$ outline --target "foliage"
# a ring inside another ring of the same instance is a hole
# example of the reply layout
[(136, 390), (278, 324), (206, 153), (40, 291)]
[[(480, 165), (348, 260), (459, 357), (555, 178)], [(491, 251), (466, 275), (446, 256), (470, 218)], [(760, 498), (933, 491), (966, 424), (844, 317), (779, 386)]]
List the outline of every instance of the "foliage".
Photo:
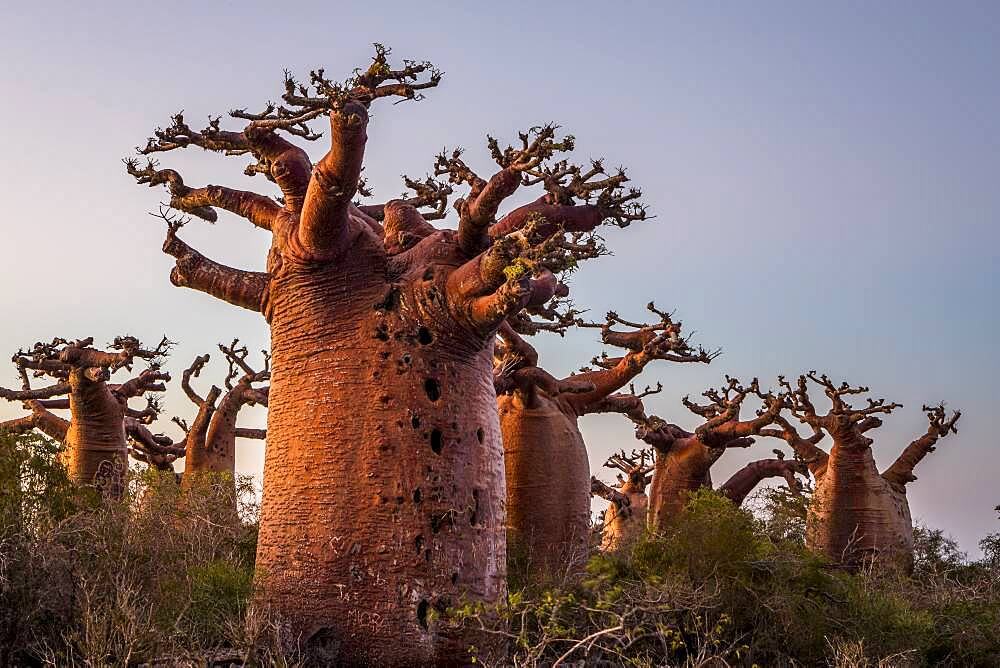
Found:
[(120, 502), (100, 498), (90, 490), (74, 487), (55, 458), (57, 446), (41, 437), (0, 437), (0, 664), (124, 665), (166, 656), (206, 656), (223, 649), (247, 646), (244, 622), (251, 593), (256, 537), (256, 519), (249, 481), (215, 480), (182, 492), (173, 475), (149, 471), (132, 473), (128, 497)]
[(941, 532), (918, 529), (918, 572), (912, 577), (873, 570), (852, 574), (835, 568), (810, 554), (784, 531), (775, 532), (770, 516), (758, 517), (706, 489), (693, 495), (686, 509), (662, 535), (645, 537), (626, 554), (594, 556), (582, 578), (558, 587), (512, 589), (505, 606), (496, 611), (469, 605), (452, 611), (452, 623), (477, 624), (501, 630), (497, 617), (508, 623), (510, 630), (500, 633), (511, 640), (510, 664), (525, 666), (561, 664), (650, 666), (677, 665), (804, 666), (997, 665), (1000, 661), (1000, 583), (998, 570), (985, 562), (969, 564)]
[[(574, 665), (902, 666), (919, 665), (991, 666), (1000, 664), (1000, 532), (983, 539), (984, 559), (970, 563), (942, 531), (917, 526), (914, 576), (870, 570), (852, 575), (805, 552), (794, 519), (805, 515), (799, 499), (779, 495), (765, 496), (757, 514), (740, 508), (709, 490), (701, 490), (661, 535), (644, 537), (626, 553), (593, 556), (583, 574), (541, 582), (531, 577), (527, 558), (512, 545), (510, 595), (499, 610), (471, 604), (427, 614), (429, 624), (475, 624), (508, 648), (505, 666)], [(211, 658), (285, 666), (301, 659), (275, 649), (290, 644), (263, 610), (250, 608), (256, 538), (256, 509), (249, 481), (209, 476), (189, 483), (183, 492), (172, 474), (133, 471), (128, 498), (115, 503), (73, 486), (56, 460), (57, 446), (40, 436), (0, 437), (0, 665), (128, 665), (160, 659), (172, 664)], [(486, 647), (476, 647), (472, 656), (495, 655)]]

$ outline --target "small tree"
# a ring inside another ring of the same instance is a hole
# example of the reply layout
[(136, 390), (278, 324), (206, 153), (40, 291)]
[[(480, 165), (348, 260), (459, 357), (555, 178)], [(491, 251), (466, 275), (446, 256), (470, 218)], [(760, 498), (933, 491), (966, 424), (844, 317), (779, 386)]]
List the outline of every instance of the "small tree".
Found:
[[(783, 405), (781, 397), (760, 391), (756, 378), (745, 388), (737, 379), (726, 376), (727, 384), (719, 390), (711, 389), (703, 393), (710, 403), (699, 405), (684, 396), (683, 403), (687, 408), (706, 420), (692, 432), (653, 416), (637, 424), (636, 436), (656, 449), (656, 460), (650, 492), (649, 527), (656, 532), (664, 531), (671, 520), (681, 512), (691, 493), (703, 487), (712, 488), (710, 469), (728, 448), (748, 447), (754, 443), (753, 436), (775, 421)], [(777, 475), (785, 475), (784, 467), (754, 463), (739, 473), (728, 484), (733, 498), (747, 495), (743, 491), (751, 481), (760, 480), (769, 469)], [(743, 402), (751, 395), (761, 398), (764, 404), (755, 418), (741, 422), (740, 413)]]
[[(866, 408), (854, 408), (848, 402), (848, 397), (867, 393), (869, 389), (863, 386), (837, 385), (826, 376), (812, 371), (799, 377), (794, 385), (781, 377), (783, 402), (793, 416), (814, 430), (814, 438), (803, 439), (784, 417), (774, 420), (780, 428), (766, 431), (764, 435), (779, 436), (785, 439), (802, 460), (806, 462), (816, 482), (808, 513), (806, 539), (808, 547), (845, 566), (856, 567), (868, 559), (876, 558), (910, 569), (913, 557), (913, 528), (905, 487), (916, 480), (913, 469), (933, 448), (939, 439), (957, 431), (956, 424), (961, 414), (957, 410), (949, 418), (943, 405), (923, 407), (929, 422), (926, 432), (908, 445), (893, 464), (879, 474), (871, 448), (874, 441), (864, 434), (882, 425), (881, 414), (888, 414), (902, 406), (882, 399), (868, 399)], [(827, 414), (819, 414), (809, 395), (810, 382), (821, 388), (832, 404)], [(830, 434), (833, 444), (829, 454), (816, 445), (823, 433)]]
[(229, 367), (224, 383), (226, 394), (214, 384), (203, 398), (191, 386), (191, 377), (198, 377), (210, 358), (208, 354), (197, 357), (189, 368), (183, 371), (181, 385), (186, 395), (198, 408), (198, 413), (189, 427), (187, 422), (179, 418), (173, 420), (185, 431), (185, 437), (179, 445), (183, 450), (185, 463), (182, 485), (186, 488), (196, 483), (196, 478), (204, 474), (228, 476), (231, 485), (235, 477), (236, 438), (265, 439), (267, 430), (242, 428), (237, 426), (237, 417), (242, 407), (257, 405), (268, 406), (269, 386), (257, 387), (253, 385), (270, 380), (269, 356), (264, 352), (264, 365), (260, 371), (253, 370), (247, 362), (248, 350), (235, 339), (228, 347), (220, 343), (219, 348), (228, 361)]
[(499, 330), (503, 343), (495, 372), (507, 481), (508, 525), (513, 537), (528, 554), (539, 572), (565, 568), (582, 563), (589, 551), (591, 478), (587, 451), (578, 424), (579, 418), (591, 413), (616, 412), (632, 415), (643, 412), (641, 398), (660, 390), (647, 388), (643, 393), (619, 393), (653, 360), (708, 363), (716, 354), (692, 346), (680, 335), (681, 325), (651, 303), (646, 306), (659, 320), (651, 324), (626, 321), (612, 311), (601, 325), (579, 322), (580, 326), (600, 328), (603, 343), (626, 350), (622, 357), (601, 356), (592, 360), (593, 369), (558, 380), (539, 367), (536, 351), (513, 331), (513, 322)]
[[(164, 337), (155, 349), (145, 349), (135, 337), (117, 337), (110, 347), (113, 353), (92, 348), (93, 338), (70, 341), (58, 338), (49, 343), (36, 343), (31, 350), (18, 352), (13, 359), (22, 378), (22, 390), (0, 389), (2, 398), (23, 401), (32, 413), (9, 425), (17, 431), (37, 427), (62, 444), (59, 459), (66, 467), (72, 479), (81, 484), (92, 484), (115, 498), (123, 493), (124, 472), (127, 468), (128, 449), (126, 431), (126, 416), (131, 417), (127, 401), (151, 391), (163, 391), (170, 376), (159, 369), (159, 362), (172, 344)], [(122, 384), (109, 384), (112, 373), (124, 368), (130, 371), (136, 358), (148, 361), (151, 367)], [(68, 421), (54, 416), (41, 401), (66, 395), (69, 399), (50, 406), (69, 408), (72, 417)], [(32, 390), (29, 385), (28, 370), (34, 371), (36, 376), (48, 376), (57, 381), (48, 387)]]
[(609, 486), (596, 477), (592, 477), (591, 493), (611, 502), (604, 512), (601, 528), (601, 550), (606, 551), (616, 551), (629, 546), (645, 533), (649, 500), (646, 489), (652, 479), (650, 475), (654, 468), (653, 462), (655, 456), (652, 450), (635, 450), (629, 455), (623, 450), (609, 458), (603, 466), (609, 468), (618, 469), (621, 473), (617, 476), (618, 484), (614, 487)]

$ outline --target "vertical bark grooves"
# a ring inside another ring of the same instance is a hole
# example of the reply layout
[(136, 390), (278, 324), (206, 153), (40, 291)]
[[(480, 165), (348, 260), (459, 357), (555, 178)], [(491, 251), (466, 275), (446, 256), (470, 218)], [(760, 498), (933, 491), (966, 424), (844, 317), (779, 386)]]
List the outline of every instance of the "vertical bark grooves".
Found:
[(519, 394), (503, 395), (498, 398), (507, 482), (507, 523), (512, 538), (529, 558), (533, 568), (544, 573), (553, 573), (585, 560), (588, 549), (590, 518), (590, 471), (586, 448), (575, 417), (564, 412), (555, 400), (537, 389), (537, 407), (527, 407)]
[(807, 546), (837, 562), (853, 568), (874, 557), (896, 562), (905, 568), (911, 563), (913, 545), (912, 522), (905, 492), (896, 489), (878, 473), (870, 447), (852, 444), (849, 448), (835, 439), (824, 475), (818, 479), (807, 519)]
[(126, 469), (128, 452), (124, 424), (124, 402), (120, 402), (110, 391), (104, 381), (93, 381), (85, 377), (86, 368), (75, 368), (71, 373), (70, 411), (72, 415), (60, 455), (60, 460), (66, 467), (71, 478), (82, 484), (97, 484), (102, 490), (116, 497), (123, 493), (123, 476)]
[[(389, 285), (375, 253), (356, 251), (336, 267), (309, 268), (286, 260), (271, 287), (272, 368), (260, 533), (257, 564), (264, 589), (260, 602), (271, 607), (305, 643), (324, 644), (337, 652), (337, 665), (463, 665), (469, 645), (486, 646), (484, 638), (455, 637), (437, 626), (429, 612), (468, 600), (493, 603), (505, 594), (504, 469), (488, 339), (471, 340), (468, 331), (457, 331), (440, 304), (443, 291), (429, 283)], [(433, 377), (441, 394), (431, 399), (424, 383)], [(430, 344), (419, 343), (421, 326), (433, 333)], [(432, 448), (431, 434), (439, 433), (439, 453)]]

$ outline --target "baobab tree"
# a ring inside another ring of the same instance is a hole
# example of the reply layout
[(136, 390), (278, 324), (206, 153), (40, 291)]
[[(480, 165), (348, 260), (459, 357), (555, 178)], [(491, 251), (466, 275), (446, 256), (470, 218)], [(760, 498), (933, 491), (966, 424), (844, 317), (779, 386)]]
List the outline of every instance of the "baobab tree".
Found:
[(211, 357), (207, 354), (198, 357), (182, 374), (181, 386), (187, 396), (199, 409), (191, 425), (179, 418), (173, 418), (185, 433), (185, 438), (178, 444), (183, 453), (185, 463), (182, 486), (189, 489), (204, 474), (228, 476), (231, 483), (235, 475), (236, 438), (265, 439), (266, 430), (237, 427), (237, 417), (243, 407), (257, 405), (267, 406), (269, 388), (253, 386), (270, 379), (269, 357), (265, 352), (262, 370), (256, 371), (247, 364), (248, 350), (235, 340), (228, 346), (220, 344), (219, 348), (230, 365), (224, 381), (226, 392), (213, 384), (203, 398), (191, 386), (191, 378), (198, 377)]
[[(146, 156), (189, 147), (254, 158), (246, 173), (266, 175), (280, 188), (280, 199), (218, 186), (190, 187), (176, 171), (131, 159), (126, 168), (141, 183), (167, 186), (172, 208), (213, 221), (219, 208), (238, 214), (272, 236), (265, 272), (243, 271), (212, 261), (179, 239), (180, 218), (169, 212), (165, 251), (176, 259), (170, 281), (263, 314), (271, 329), (272, 372), (257, 566), (264, 575), (261, 598), (305, 645), (338, 646), (340, 664), (390, 665), (460, 662), (471, 641), (436, 624), (430, 612), (461, 600), (495, 602), (505, 592), (504, 472), (491, 365), (495, 332), (507, 317), (553, 296), (550, 281), (538, 280), (544, 269), (557, 274), (574, 261), (575, 238), (606, 222), (624, 226), (647, 215), (622, 171), (607, 173), (599, 162), (582, 168), (556, 156), (573, 149), (573, 137), (560, 138), (551, 124), (530, 129), (511, 148), (490, 137), (489, 149), (499, 168), (485, 179), (464, 161), (461, 151), (441, 153), (432, 169), (447, 185), (414, 180), (416, 196), (360, 207), (351, 201), (366, 190), (360, 180), (371, 104), (383, 99), (416, 100), (440, 82), (441, 74), (429, 64), (406, 61), (400, 69), (389, 67), (387, 50), (378, 45), (372, 65), (339, 84), (317, 69), (306, 86), (287, 76), (281, 104), (267, 104), (261, 113), (231, 112), (243, 130), (225, 131), (217, 117), (198, 132), (179, 114), (139, 152)], [(309, 122), (329, 117), (329, 151), (314, 165), (304, 150), (287, 139), (317, 140)], [(456, 202), (458, 229), (438, 229), (429, 221), (442, 218), (451, 187), (468, 189)], [(516, 190), (537, 185), (541, 196), (500, 216), (501, 206)]]
[[(121, 497), (128, 455), (126, 416), (131, 420), (133, 431), (140, 422), (129, 413), (128, 401), (151, 391), (164, 391), (170, 376), (159, 369), (159, 362), (172, 344), (164, 337), (155, 349), (146, 350), (135, 337), (117, 337), (110, 346), (111, 352), (94, 349), (92, 338), (73, 341), (57, 338), (50, 343), (36, 343), (29, 351), (18, 351), (13, 360), (22, 378), (22, 390), (0, 389), (0, 398), (25, 402), (32, 414), (23, 419), (63, 444), (58, 457), (73, 480), (81, 484), (94, 485), (103, 492), (115, 497)], [(149, 361), (150, 367), (135, 377), (120, 384), (109, 384), (112, 374), (123, 368), (130, 371), (136, 358)], [(28, 371), (53, 378), (56, 382), (46, 388), (30, 389)], [(49, 404), (53, 408), (69, 407), (71, 416), (68, 421), (54, 415), (42, 402), (55, 397), (69, 397)]]
[[(754, 442), (753, 437), (776, 420), (784, 404), (781, 396), (760, 391), (757, 378), (745, 387), (737, 379), (726, 376), (726, 385), (719, 389), (710, 389), (702, 394), (710, 401), (702, 406), (684, 396), (683, 403), (687, 408), (705, 420), (692, 432), (653, 416), (637, 424), (636, 437), (655, 448), (656, 458), (649, 496), (649, 528), (660, 533), (683, 509), (691, 493), (703, 487), (712, 488), (710, 469), (728, 449), (750, 447)], [(759, 397), (764, 404), (755, 417), (740, 421), (740, 411), (745, 400), (751, 396)], [(763, 466), (755, 466), (752, 470), (735, 474), (749, 480), (768, 470)], [(730, 480), (731, 488), (735, 494), (738, 481)]]
[[(807, 465), (815, 480), (815, 488), (807, 515), (806, 546), (849, 568), (853, 568), (873, 558), (908, 569), (912, 567), (913, 549), (913, 528), (905, 487), (916, 479), (913, 469), (934, 447), (939, 439), (957, 431), (956, 424), (961, 414), (957, 411), (948, 416), (943, 405), (922, 407), (928, 418), (928, 430), (908, 445), (892, 465), (879, 474), (872, 451), (873, 440), (865, 434), (883, 424), (880, 416), (902, 407), (897, 403), (888, 403), (883, 399), (867, 399), (867, 406), (855, 409), (848, 401), (849, 396), (869, 393), (869, 387), (835, 383), (826, 376), (812, 371), (799, 377), (794, 384), (780, 377), (785, 404), (795, 418), (812, 429), (816, 436), (804, 440), (784, 417), (777, 420), (778, 428), (766, 430), (764, 434), (784, 438)], [(832, 405), (825, 415), (819, 414), (809, 394), (810, 382), (821, 388)], [(833, 442), (829, 454), (816, 445), (823, 433), (829, 434)]]
[(626, 548), (645, 533), (649, 498), (645, 490), (652, 480), (650, 475), (654, 468), (654, 454), (650, 449), (634, 450), (630, 455), (623, 450), (609, 458), (605, 463), (605, 467), (619, 470), (618, 483), (615, 487), (610, 486), (595, 477), (591, 478), (591, 493), (607, 500), (610, 504), (604, 512), (601, 528), (601, 550), (610, 552)]
[(660, 319), (652, 324), (630, 322), (611, 312), (604, 323), (580, 325), (600, 328), (603, 343), (625, 349), (623, 357), (602, 356), (591, 361), (596, 368), (558, 380), (537, 366), (537, 352), (508, 326), (499, 331), (504, 345), (497, 364), (496, 381), (507, 481), (508, 524), (513, 538), (530, 558), (540, 575), (554, 568), (564, 569), (584, 560), (589, 550), (591, 478), (587, 451), (577, 422), (583, 415), (618, 411), (627, 415), (642, 411), (641, 398), (660, 389), (628, 394), (617, 392), (636, 378), (649, 363), (657, 359), (678, 362), (709, 362), (715, 354), (693, 346), (679, 334), (681, 325), (651, 303), (646, 307)]

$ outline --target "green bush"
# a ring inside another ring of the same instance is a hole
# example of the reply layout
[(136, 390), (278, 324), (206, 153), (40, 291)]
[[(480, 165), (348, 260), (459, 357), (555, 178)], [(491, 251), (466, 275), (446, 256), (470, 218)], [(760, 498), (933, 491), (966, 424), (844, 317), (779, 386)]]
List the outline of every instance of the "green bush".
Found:
[(546, 589), (512, 588), (506, 604), (495, 611), (469, 605), (450, 612), (453, 623), (485, 624), (503, 630), (496, 618), (504, 619), (512, 649), (507, 662), (521, 666), (549, 665), (564, 656), (564, 662), (596, 666), (727, 665), (753, 666), (1000, 665), (1000, 590), (996, 572), (985, 563), (969, 564), (941, 532), (918, 529), (918, 573), (913, 577), (873, 569), (857, 574), (844, 572), (805, 551), (799, 539), (775, 528), (768, 515), (758, 517), (708, 490), (694, 494), (686, 508), (661, 535), (645, 537), (626, 554), (597, 555), (590, 561), (586, 576), (565, 586)]

